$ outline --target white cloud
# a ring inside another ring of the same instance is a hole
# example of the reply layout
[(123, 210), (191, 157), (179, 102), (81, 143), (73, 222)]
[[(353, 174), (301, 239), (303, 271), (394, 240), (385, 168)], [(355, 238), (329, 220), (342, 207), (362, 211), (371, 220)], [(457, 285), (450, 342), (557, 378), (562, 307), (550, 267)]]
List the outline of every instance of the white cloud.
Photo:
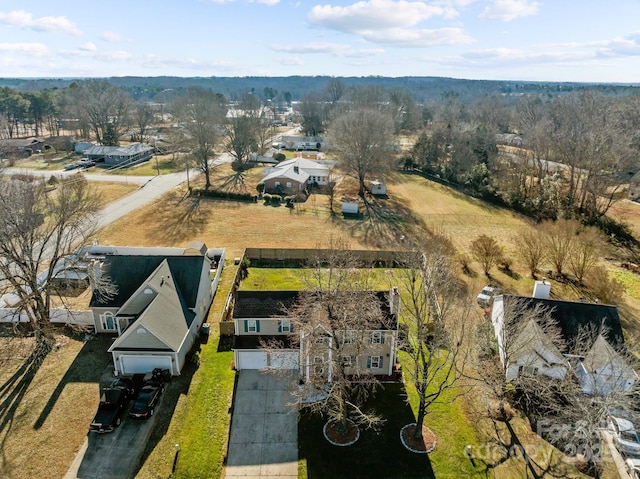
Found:
[(0, 12), (0, 23), (24, 29), (28, 29), (40, 32), (55, 33), (64, 33), (81, 37), (82, 33), (73, 22), (62, 16), (58, 17), (47, 16), (47, 17), (33, 18), (32, 14), (22, 10), (17, 10), (10, 12)]
[(353, 49), (353, 47), (347, 44), (333, 43), (309, 43), (305, 44), (285, 45), (271, 45), (270, 48), (275, 51), (296, 54), (327, 54), (339, 57), (359, 58), (377, 56), (385, 52), (383, 49)]
[(435, 17), (441, 17), (452, 18), (458, 14), (455, 10), (445, 7), (430, 5), (420, 2), (385, 0), (368, 0), (359, 2), (347, 6), (317, 5), (312, 8), (308, 17), (310, 23), (322, 27), (347, 33), (358, 33), (363, 30), (382, 29), (397, 27), (412, 27), (423, 21)]
[(41, 57), (45, 56), (50, 52), (47, 46), (41, 43), (0, 43), (0, 52), (13, 53), (23, 54), (25, 55)]
[(113, 43), (126, 42), (130, 41), (129, 39), (120, 34), (116, 32), (110, 31), (103, 31), (100, 35), (101, 39), (107, 42)]
[(447, 45), (456, 45), (472, 43), (474, 40), (461, 29), (457, 28), (444, 28), (442, 29), (392, 29), (364, 31), (360, 32), (363, 38), (373, 43), (376, 43), (399, 47), (407, 47), (411, 48), (428, 47)]
[(480, 16), (481, 19), (499, 20), (507, 22), (519, 18), (537, 14), (541, 4), (537, 2), (529, 0), (495, 0), (492, 4), (485, 8), (485, 9)]

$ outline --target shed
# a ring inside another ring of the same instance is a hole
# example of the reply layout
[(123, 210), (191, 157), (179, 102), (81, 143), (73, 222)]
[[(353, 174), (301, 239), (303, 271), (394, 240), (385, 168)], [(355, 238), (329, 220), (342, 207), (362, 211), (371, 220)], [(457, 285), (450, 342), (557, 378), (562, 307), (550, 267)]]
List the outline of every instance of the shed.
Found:
[(386, 195), (387, 193), (386, 185), (383, 181), (377, 180), (375, 180), (370, 182), (370, 188), (371, 194), (376, 195)]
[(344, 196), (340, 199), (342, 203), (341, 210), (343, 214), (352, 214), (357, 215), (359, 212), (359, 204), (358, 199), (352, 197)]

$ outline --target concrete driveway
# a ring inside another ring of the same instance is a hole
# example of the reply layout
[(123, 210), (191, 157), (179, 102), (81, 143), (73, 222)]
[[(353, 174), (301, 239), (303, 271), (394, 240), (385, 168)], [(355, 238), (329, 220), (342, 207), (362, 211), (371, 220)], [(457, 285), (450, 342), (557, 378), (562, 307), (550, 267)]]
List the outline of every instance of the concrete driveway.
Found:
[(284, 377), (252, 370), (243, 370), (238, 372), (238, 380), (235, 393), (226, 471), (226, 477), (230, 479), (238, 477), (258, 479), (277, 477), (284, 479), (297, 479), (298, 473), (297, 412), (287, 405), (292, 399), (288, 389), (295, 379), (295, 375)]
[[(110, 433), (98, 434), (90, 432), (64, 479), (126, 479), (134, 477), (138, 469), (140, 459), (157, 418), (157, 414), (146, 420), (138, 420), (127, 418), (129, 406), (122, 416), (122, 424)], [(161, 407), (162, 397), (158, 406)]]

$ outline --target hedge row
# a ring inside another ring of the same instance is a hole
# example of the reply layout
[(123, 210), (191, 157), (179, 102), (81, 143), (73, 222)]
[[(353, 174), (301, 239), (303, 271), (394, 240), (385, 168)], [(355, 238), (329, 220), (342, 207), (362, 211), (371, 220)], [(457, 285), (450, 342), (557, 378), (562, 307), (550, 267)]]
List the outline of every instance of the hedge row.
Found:
[(210, 189), (208, 190), (196, 189), (192, 191), (194, 196), (201, 196), (215, 198), (219, 198), (223, 199), (240, 201), (257, 202), (258, 196), (247, 193), (243, 193), (223, 191)]

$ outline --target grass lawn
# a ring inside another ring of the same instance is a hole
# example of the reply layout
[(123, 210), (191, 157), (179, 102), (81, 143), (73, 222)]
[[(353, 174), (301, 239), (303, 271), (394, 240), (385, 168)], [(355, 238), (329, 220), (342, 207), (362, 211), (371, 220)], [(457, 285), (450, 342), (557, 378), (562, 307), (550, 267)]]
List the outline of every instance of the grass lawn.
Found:
[(110, 337), (104, 336), (85, 342), (80, 339), (61, 335), (57, 338), (61, 348), (48, 354), (39, 368), (26, 372), (22, 367), (24, 361), (20, 359), (28, 354), (32, 343), (29, 339), (24, 341), (23, 347), (10, 351), (6, 348), (15, 345), (14, 340), (0, 338), (2, 353), (0, 368), (0, 477), (8, 479), (37, 478), (59, 479), (66, 473), (87, 435), (90, 423), (99, 403), (99, 379), (104, 369), (112, 360), (106, 351), (111, 341)]
[[(371, 430), (361, 431), (359, 440), (353, 446), (341, 447), (334, 446), (324, 439), (322, 431), (326, 418), (301, 414), (298, 430), (299, 452), (299, 477), (311, 479), (397, 478), (424, 478), (445, 477), (433, 472), (431, 456), (423, 454), (414, 454), (406, 450), (400, 441), (400, 430), (404, 425), (415, 421), (413, 413), (406, 401), (406, 393), (402, 384), (385, 384), (376, 392), (376, 396), (368, 402), (367, 408), (373, 408), (388, 420), (377, 432)], [(450, 477), (466, 477), (460, 475)]]
[(219, 340), (218, 323), (237, 268), (227, 262), (222, 274), (217, 293), (209, 313), (208, 320), (211, 325), (210, 337), (208, 343), (201, 346), (199, 367), (194, 372), (185, 371), (185, 384), (177, 388), (178, 396), (173, 402), (175, 406), (173, 411), (159, 411), (161, 424), (157, 427), (137, 478), (150, 478), (168, 477), (172, 468), (175, 451), (175, 444), (180, 444), (181, 449), (176, 472), (177, 477), (197, 478), (202, 477), (214, 478), (221, 477), (224, 458), (226, 454), (230, 420), (229, 408), (231, 404), (235, 377), (235, 372), (230, 368), (233, 357), (232, 351), (218, 352)]

